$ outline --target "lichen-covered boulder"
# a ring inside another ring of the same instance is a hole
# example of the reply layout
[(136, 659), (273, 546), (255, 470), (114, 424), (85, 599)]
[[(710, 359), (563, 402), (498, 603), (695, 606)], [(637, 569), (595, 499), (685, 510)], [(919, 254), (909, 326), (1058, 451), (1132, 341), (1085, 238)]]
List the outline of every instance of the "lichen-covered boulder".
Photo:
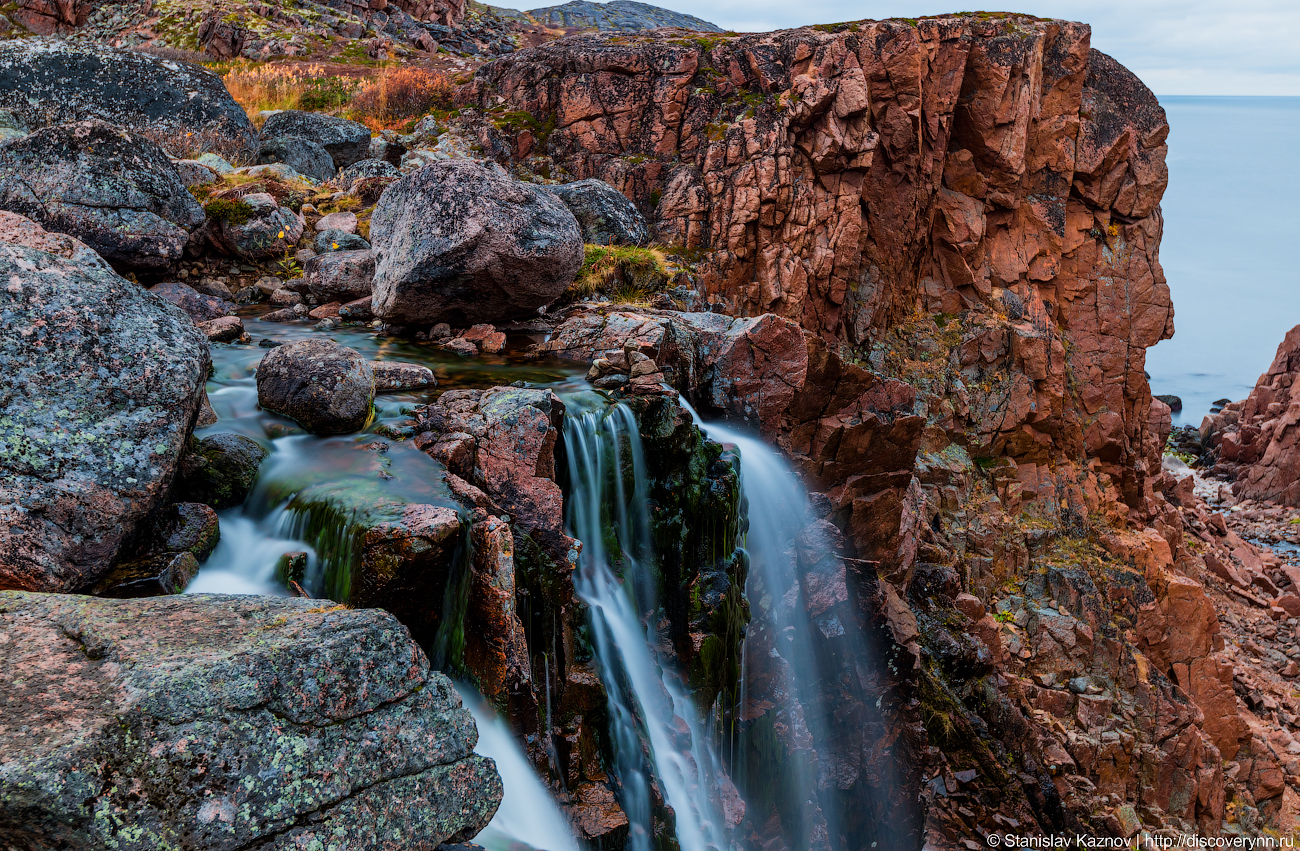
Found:
[(503, 787), (492, 760), (473, 754), (477, 729), (446, 676), (430, 670), (428, 659), (393, 616), (381, 610), (354, 610), (306, 599), (196, 595), (126, 600), (3, 592), (0, 597), (0, 664), (8, 675), (0, 699), (0, 819), (10, 843), (25, 848), (200, 848), (217, 851), (329, 848), (398, 851), (471, 838), (487, 824), (500, 802)]
[(375, 379), (369, 363), (357, 351), (329, 340), (305, 340), (276, 347), (258, 365), (256, 377), (259, 403), (263, 408), (293, 419), (309, 431), (318, 434), (342, 434), (358, 431), (369, 421), (375, 392)]
[(651, 235), (643, 216), (629, 199), (608, 183), (594, 178), (558, 185), (552, 190), (569, 208), (581, 226), (585, 243), (604, 245), (644, 245)]
[(0, 109), (9, 111), (30, 130), (94, 118), (165, 141), (172, 138), (190, 148), (197, 139), (225, 157), (253, 154), (257, 150), (256, 133), (242, 108), (234, 101), (219, 77), (201, 66), (86, 42), (18, 40), (0, 42)]
[(262, 139), (271, 139), (283, 136), (294, 136), (309, 140), (319, 145), (330, 154), (336, 169), (342, 169), (369, 157), (371, 133), (365, 125), (335, 116), (307, 111), (285, 110), (270, 116), (262, 128)]
[(468, 160), (435, 162), (405, 176), (385, 190), (371, 218), (370, 238), (377, 257), (373, 306), (375, 315), (395, 324), (431, 324), (444, 321), (464, 325), (530, 316), (560, 296), (574, 279), (585, 257), (581, 232), (572, 213), (558, 198), (544, 189), (517, 181), (498, 168)]
[(176, 485), (177, 494), (182, 498), (221, 509), (233, 507), (242, 503), (253, 488), (261, 461), (267, 456), (267, 450), (251, 438), (233, 433), (222, 432), (194, 441), (182, 458)]
[(190, 232), (205, 222), (203, 210), (187, 189), (177, 169), (161, 148), (148, 139), (97, 120), (47, 128), (0, 146), (0, 207), (36, 221), (48, 230), (68, 234), (84, 242), (120, 270), (164, 272), (179, 262)]
[(201, 294), (186, 284), (178, 282), (164, 282), (149, 288), (151, 292), (181, 308), (185, 312), (197, 323), (205, 322), (223, 317), (230, 317), (234, 312), (234, 305), (218, 297)]
[(50, 232), (32, 220), (12, 212), (0, 210), (0, 241), (20, 245), (50, 253), (88, 267), (98, 266), (106, 270), (111, 268), (99, 254), (74, 237), (56, 232)]
[(309, 259), (304, 266), (304, 282), (314, 296), (324, 304), (335, 300), (348, 302), (369, 296), (372, 291), (375, 268), (375, 254), (369, 250), (341, 250), (320, 254)]
[(262, 142), (257, 162), (264, 164), (282, 163), (292, 168), (298, 173), (319, 182), (323, 182), (333, 179), (337, 172), (329, 152), (316, 142), (297, 136), (285, 135), (267, 139)]
[(379, 178), (383, 178), (395, 180), (402, 176), (400, 170), (389, 161), (380, 159), (364, 159), (356, 162), (341, 171), (336, 181), (339, 186), (345, 190), (349, 190), (356, 181)]
[(304, 229), (303, 220), (293, 210), (279, 205), (270, 193), (251, 193), (236, 200), (247, 206), (242, 215), (235, 215), (210, 224), (209, 231), (216, 241), (230, 252), (244, 259), (254, 260), (287, 254), (294, 248)]
[(210, 362), (207, 340), (184, 312), (101, 266), (92, 265), (9, 243), (0, 243), (0, 310), (6, 329), (0, 336), (0, 588), (52, 591), (77, 589), (93, 582), (116, 561), (139, 524), (162, 503), (201, 400)]
[(339, 229), (326, 229), (318, 233), (314, 241), (314, 249), (319, 254), (341, 251), (365, 251), (371, 248), (370, 244), (360, 235), (353, 233), (349, 233)]

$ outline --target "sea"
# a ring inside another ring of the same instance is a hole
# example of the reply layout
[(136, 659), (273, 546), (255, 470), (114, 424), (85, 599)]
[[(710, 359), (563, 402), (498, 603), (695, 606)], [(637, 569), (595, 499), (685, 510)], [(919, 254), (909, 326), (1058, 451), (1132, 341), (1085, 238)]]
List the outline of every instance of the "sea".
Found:
[(1165, 224), (1160, 256), (1175, 306), (1175, 336), (1148, 350), (1146, 365), (1153, 394), (1176, 394), (1183, 401), (1183, 411), (1174, 414), (1174, 425), (1199, 425), (1217, 399), (1243, 400), (1270, 364), (1285, 333), (1300, 323), (1300, 97), (1215, 97), (1171, 96), (1159, 98), (1171, 126), (1168, 142), (1169, 185), (1162, 202)]

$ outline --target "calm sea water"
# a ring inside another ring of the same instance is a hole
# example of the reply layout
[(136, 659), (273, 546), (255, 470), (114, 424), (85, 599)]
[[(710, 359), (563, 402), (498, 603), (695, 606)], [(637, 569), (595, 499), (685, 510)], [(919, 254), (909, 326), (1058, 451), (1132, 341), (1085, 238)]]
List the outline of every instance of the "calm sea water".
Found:
[(1160, 97), (1169, 119), (1169, 186), (1162, 203), (1166, 223), (1160, 256), (1175, 304), (1175, 336), (1148, 351), (1147, 364), (1153, 393), (1180, 395), (1185, 407), (1174, 423), (1199, 425), (1211, 402), (1219, 398), (1243, 399), (1268, 367), (1285, 333), (1300, 323), (1300, 103), (1298, 97)]

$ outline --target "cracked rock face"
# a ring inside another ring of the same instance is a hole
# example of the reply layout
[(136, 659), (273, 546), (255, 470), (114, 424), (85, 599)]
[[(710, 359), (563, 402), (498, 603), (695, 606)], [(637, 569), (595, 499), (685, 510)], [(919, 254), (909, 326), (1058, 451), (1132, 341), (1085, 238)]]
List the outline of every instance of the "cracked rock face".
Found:
[(207, 339), (179, 308), (119, 277), (107, 268), (9, 243), (0, 243), (0, 315), (4, 315), (7, 333), (0, 335), (0, 588), (52, 591), (74, 590), (94, 581), (110, 567), (136, 526), (162, 502), (202, 398), (210, 360)]
[(120, 270), (165, 272), (179, 262), (190, 232), (205, 222), (204, 210), (189, 193), (178, 171), (161, 149), (148, 139), (95, 119), (74, 124), (50, 127), (0, 147), (0, 208), (26, 216), (50, 230), (75, 236)]
[(79, 43), (14, 40), (0, 43), (0, 109), (10, 110), (30, 129), (95, 118), (158, 138), (181, 137), (190, 132), (199, 135), (226, 156), (256, 153), (257, 136), (246, 116), (216, 75), (202, 67), (133, 51)]
[(13, 678), (0, 700), (0, 839), (13, 848), (213, 849), (420, 848), (469, 839), (485, 826), (501, 801), (502, 787), (492, 760), (472, 754), (478, 731), (447, 678), (429, 669), (427, 658), (393, 616), (378, 610), (349, 610), (316, 600), (199, 595), (124, 601), (0, 591), (0, 662)]

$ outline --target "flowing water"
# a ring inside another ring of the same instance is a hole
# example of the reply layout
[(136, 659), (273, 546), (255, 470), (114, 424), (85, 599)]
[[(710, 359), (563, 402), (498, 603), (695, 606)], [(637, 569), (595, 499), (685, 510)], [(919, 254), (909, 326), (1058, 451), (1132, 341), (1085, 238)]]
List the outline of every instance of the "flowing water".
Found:
[(575, 587), (590, 609), (593, 644), (609, 699), (610, 732), (622, 793), (619, 799), (630, 821), (629, 845), (635, 851), (650, 851), (654, 834), (651, 783), (655, 781), (676, 817), (676, 836), (682, 851), (704, 851), (729, 847), (717, 794), (719, 762), (710, 736), (676, 673), (654, 655), (652, 647), (659, 643), (652, 627), (642, 622), (642, 611), (652, 617), (658, 606), (650, 593), (654, 583), (646, 570), (654, 557), (650, 549), (646, 469), (637, 424), (632, 412), (622, 403), (611, 406), (595, 393), (565, 398), (569, 408), (565, 435), (571, 486), (568, 514), (569, 532), (585, 543)]

